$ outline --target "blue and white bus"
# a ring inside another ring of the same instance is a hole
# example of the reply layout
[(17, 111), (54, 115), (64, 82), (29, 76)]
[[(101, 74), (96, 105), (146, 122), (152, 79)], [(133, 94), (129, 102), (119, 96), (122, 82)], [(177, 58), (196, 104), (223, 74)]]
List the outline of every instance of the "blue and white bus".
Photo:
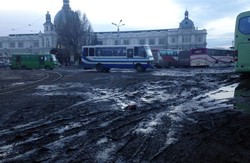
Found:
[(154, 67), (153, 66), (154, 59), (150, 48), (148, 45), (112, 45), (114, 46), (109, 45), (105, 46), (106, 45), (99, 45), (97, 46), (83, 46), (82, 49), (82, 64), (83, 68), (87, 69), (92, 68), (96, 68), (97, 71), (102, 72), (107, 72), (112, 68), (120, 68), (135, 69), (139, 72), (145, 71), (148, 68)]

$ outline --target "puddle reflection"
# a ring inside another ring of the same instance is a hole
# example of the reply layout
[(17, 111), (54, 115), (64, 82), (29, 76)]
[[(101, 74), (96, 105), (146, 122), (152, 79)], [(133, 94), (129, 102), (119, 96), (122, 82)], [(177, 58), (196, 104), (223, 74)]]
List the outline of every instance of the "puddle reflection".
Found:
[(246, 111), (244, 112), (250, 113), (250, 78), (245, 78), (247, 79), (241, 79), (240, 83), (239, 84), (235, 89), (234, 95), (235, 101), (235, 108), (241, 110)]

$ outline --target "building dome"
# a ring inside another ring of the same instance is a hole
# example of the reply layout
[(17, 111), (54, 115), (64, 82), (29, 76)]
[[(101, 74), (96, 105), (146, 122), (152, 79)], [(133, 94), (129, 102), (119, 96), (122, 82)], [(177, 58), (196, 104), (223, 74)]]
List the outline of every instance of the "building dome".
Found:
[(69, 0), (63, 0), (63, 6), (61, 10), (55, 15), (54, 22), (55, 27), (62, 23), (66, 23), (67, 22), (67, 18), (72, 17), (76, 15), (76, 12), (72, 11), (69, 4)]
[(186, 9), (185, 13), (185, 17), (183, 21), (182, 19), (182, 22), (180, 24), (180, 28), (183, 29), (194, 29), (194, 25), (193, 21), (188, 18), (189, 13)]

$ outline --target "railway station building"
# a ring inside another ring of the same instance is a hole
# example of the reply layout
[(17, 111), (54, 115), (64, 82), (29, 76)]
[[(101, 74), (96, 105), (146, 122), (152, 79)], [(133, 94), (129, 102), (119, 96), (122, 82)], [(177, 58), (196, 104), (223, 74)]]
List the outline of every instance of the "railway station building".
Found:
[(181, 50), (189, 50), (193, 48), (206, 47), (207, 44), (206, 39), (207, 33), (206, 29), (198, 30), (198, 28), (195, 28), (193, 21), (189, 17), (189, 12), (185, 10), (185, 16), (179, 25), (179, 28), (170, 29), (148, 30), (125, 31), (120, 31), (118, 35), (118, 31), (112, 32), (96, 32), (98, 40), (100, 45), (118, 45), (119, 43), (124, 45), (135, 44), (148, 44), (152, 48), (176, 49)]
[[(97, 34), (98, 45), (116, 45), (120, 44), (124, 45), (139, 44), (149, 44), (153, 48), (162, 48), (184, 50), (188, 50), (193, 48), (202, 47), (206, 47), (207, 44), (206, 39), (207, 33), (206, 29), (199, 30), (198, 28), (195, 28), (193, 21), (189, 17), (189, 12), (185, 11), (184, 15), (184, 19), (180, 23), (178, 28), (170, 29), (160, 29), (128, 31), (120, 31), (118, 36), (118, 31), (106, 32), (95, 32), (96, 36)], [(14, 53), (49, 53), (52, 48), (56, 48), (57, 44), (57, 35), (55, 31), (54, 25), (51, 20), (51, 16), (48, 11), (45, 16), (44, 31), (42, 32), (31, 34), (11, 34), (8, 36), (4, 36), (0, 37), (0, 55), (10, 55)], [(63, 0), (63, 8), (57, 13), (62, 13), (63, 10), (69, 9), (69, 0)], [(67, 13), (66, 11), (63, 13)]]

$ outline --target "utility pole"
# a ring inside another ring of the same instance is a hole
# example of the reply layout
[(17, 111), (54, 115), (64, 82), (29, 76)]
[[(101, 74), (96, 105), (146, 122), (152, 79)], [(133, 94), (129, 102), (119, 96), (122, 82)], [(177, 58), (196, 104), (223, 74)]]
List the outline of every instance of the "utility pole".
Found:
[(122, 19), (121, 19), (118, 24), (114, 23), (111, 24), (114, 25), (117, 27), (118, 39), (118, 44), (120, 45), (121, 44), (120, 35), (120, 27), (126, 25), (124, 24), (120, 24), (122, 23)]

